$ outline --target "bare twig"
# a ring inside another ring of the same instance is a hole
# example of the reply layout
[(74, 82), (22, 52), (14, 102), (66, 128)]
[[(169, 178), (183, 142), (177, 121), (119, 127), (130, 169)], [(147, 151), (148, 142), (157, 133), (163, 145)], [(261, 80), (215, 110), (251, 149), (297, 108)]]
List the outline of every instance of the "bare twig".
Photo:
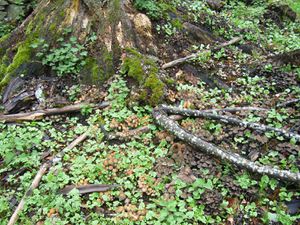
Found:
[(199, 51), (195, 53), (182, 58), (180, 58), (170, 62), (163, 65), (162, 66), (163, 69), (165, 69), (176, 66), (177, 65), (181, 64), (185, 62), (193, 59), (197, 57), (201, 54), (212, 50), (213, 51), (217, 50), (222, 48), (236, 43), (242, 40), (242, 37), (236, 37), (231, 40), (227, 42), (225, 42), (217, 46), (210, 50), (200, 51)]
[(167, 117), (167, 113), (178, 114), (185, 116), (192, 116), (196, 117), (198, 116), (203, 117), (207, 117), (211, 118), (210, 114), (205, 113), (197, 111), (189, 110), (183, 110), (179, 108), (164, 106), (156, 108), (153, 112), (153, 116), (156, 122), (161, 126), (167, 130), (172, 133), (178, 138), (183, 141), (198, 148), (198, 149), (207, 153), (228, 161), (236, 165), (254, 172), (261, 174), (266, 174), (273, 177), (298, 183), (300, 183), (300, 173), (294, 173), (287, 170), (282, 170), (269, 166), (263, 166), (251, 161), (244, 158), (238, 154), (222, 149), (212, 144), (207, 142), (196, 136), (186, 131), (182, 128), (174, 121)]
[(40, 182), (42, 177), (51, 166), (56, 163), (60, 161), (63, 156), (66, 152), (67, 151), (72, 149), (82, 142), (87, 138), (89, 132), (85, 132), (85, 133), (81, 135), (77, 138), (65, 148), (55, 156), (53, 157), (48, 161), (43, 164), (42, 165), (36, 175), (30, 186), (27, 190), (17, 207), (14, 212), (9, 221), (8, 225), (12, 225), (15, 224), (18, 218), (19, 214), (22, 210), (25, 204), (27, 198), (32, 194), (33, 190), (37, 188)]
[(84, 103), (67, 106), (60, 108), (53, 108), (49, 109), (39, 110), (33, 112), (23, 113), (4, 115), (0, 115), (0, 121), (3, 121), (9, 123), (9, 122), (24, 121), (28, 121), (39, 120), (43, 118), (45, 116), (67, 113), (75, 112), (79, 111), (85, 107), (89, 107), (102, 109), (110, 105), (109, 104), (108, 102), (103, 102), (99, 104), (84, 104)]

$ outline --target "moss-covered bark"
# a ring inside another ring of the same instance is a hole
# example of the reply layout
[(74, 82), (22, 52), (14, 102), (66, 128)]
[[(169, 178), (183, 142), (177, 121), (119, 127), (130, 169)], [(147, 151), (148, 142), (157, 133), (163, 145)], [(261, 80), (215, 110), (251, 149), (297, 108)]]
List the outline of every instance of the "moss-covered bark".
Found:
[(154, 60), (146, 56), (144, 56), (140, 53), (133, 49), (126, 49), (126, 56), (122, 65), (122, 70), (121, 68), (122, 73), (127, 75), (137, 81), (140, 89), (139, 94), (139, 100), (146, 102), (151, 105), (156, 105), (161, 102), (164, 92), (164, 83), (160, 80), (158, 75), (159, 71), (158, 65), (154, 61)]

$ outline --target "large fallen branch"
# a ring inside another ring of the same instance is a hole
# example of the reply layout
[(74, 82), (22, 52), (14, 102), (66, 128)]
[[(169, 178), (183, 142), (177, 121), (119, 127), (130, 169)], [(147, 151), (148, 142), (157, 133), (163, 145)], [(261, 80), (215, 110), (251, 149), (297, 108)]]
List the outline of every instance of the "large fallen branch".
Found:
[(186, 116), (204, 117), (212, 115), (194, 110), (184, 110), (179, 108), (164, 106), (153, 109), (153, 116), (156, 122), (162, 127), (172, 133), (178, 138), (183, 141), (189, 144), (194, 146), (200, 150), (207, 153), (228, 161), (236, 165), (249, 170), (260, 174), (264, 174), (280, 179), (300, 183), (300, 173), (293, 173), (289, 171), (285, 170), (281, 170), (273, 167), (260, 165), (256, 163), (246, 159), (242, 157), (238, 154), (220, 148), (212, 144), (207, 142), (196, 136), (186, 131), (182, 128), (174, 121), (169, 118), (167, 114), (170, 113), (174, 114), (178, 114)]
[(163, 69), (166, 69), (183, 63), (196, 58), (201, 54), (205, 53), (209, 51), (215, 51), (223, 48), (224, 47), (234, 44), (242, 40), (242, 37), (236, 37), (231, 40), (227, 42), (225, 42), (215, 47), (210, 50), (200, 51), (197, 52), (182, 58), (180, 58), (170, 62), (163, 65), (162, 66)]
[[(269, 109), (256, 107), (228, 107), (230, 108), (213, 109), (203, 110), (199, 110), (199, 111), (207, 113), (227, 112), (236, 113), (236, 112), (245, 111), (269, 111)], [(170, 115), (169, 118), (176, 121), (181, 120), (185, 117), (181, 115)]]
[(24, 121), (28, 121), (39, 120), (46, 116), (61, 114), (66, 113), (77, 112), (81, 110), (86, 107), (88, 107), (102, 109), (110, 105), (109, 104), (108, 102), (103, 102), (99, 104), (84, 104), (84, 103), (67, 106), (60, 108), (55, 108), (40, 110), (35, 111), (26, 113), (11, 114), (5, 115), (0, 115), (0, 121), (3, 121), (9, 123), (9, 122)]
[(210, 113), (210, 111), (192, 110), (162, 105), (160, 108), (167, 113), (172, 114), (181, 115), (191, 117), (197, 117), (211, 119), (215, 120), (219, 120), (225, 123), (229, 124), (236, 125), (255, 130), (263, 132), (267, 132), (269, 131), (274, 132), (288, 139), (289, 139), (293, 138), (300, 142), (300, 135), (283, 130), (284, 129), (275, 128), (261, 124), (251, 122), (243, 121), (239, 119), (232, 117)]
[(62, 158), (66, 152), (72, 149), (82, 142), (87, 138), (88, 134), (88, 131), (77, 138), (70, 144), (60, 152), (42, 165), (36, 175), (30, 186), (27, 190), (17, 207), (14, 212), (9, 221), (8, 225), (12, 225), (15, 224), (18, 218), (19, 214), (22, 210), (24, 207), (27, 198), (32, 194), (33, 190), (37, 188), (40, 182), (42, 177), (51, 166), (61, 161)]

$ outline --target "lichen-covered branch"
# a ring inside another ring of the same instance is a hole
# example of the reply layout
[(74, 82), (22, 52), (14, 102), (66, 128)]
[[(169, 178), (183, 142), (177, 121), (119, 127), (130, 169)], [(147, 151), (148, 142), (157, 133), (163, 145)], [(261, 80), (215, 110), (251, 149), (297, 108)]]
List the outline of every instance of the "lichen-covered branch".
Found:
[(197, 117), (218, 120), (228, 124), (236, 125), (255, 130), (263, 132), (274, 132), (288, 139), (289, 139), (293, 138), (300, 142), (300, 135), (283, 130), (284, 129), (275, 128), (261, 124), (251, 122), (243, 121), (239, 119), (236, 118), (223, 115), (214, 114), (214, 113), (197, 110), (182, 109), (180, 108), (162, 105), (160, 108), (167, 113), (172, 114), (177, 114), (190, 117)]
[(300, 183), (300, 173), (293, 173), (289, 171), (285, 170), (281, 170), (274, 167), (260, 165), (244, 158), (238, 154), (220, 148), (212, 144), (207, 142), (196, 136), (186, 131), (182, 128), (174, 121), (170, 119), (166, 113), (179, 114), (186, 116), (200, 116), (202, 117), (207, 116), (207, 113), (203, 114), (197, 114), (197, 111), (187, 110), (183, 110), (179, 108), (163, 106), (153, 109), (153, 116), (156, 122), (162, 127), (168, 131), (172, 133), (178, 138), (183, 141), (193, 146), (202, 151), (228, 161), (236, 165), (256, 173), (264, 174), (280, 179)]

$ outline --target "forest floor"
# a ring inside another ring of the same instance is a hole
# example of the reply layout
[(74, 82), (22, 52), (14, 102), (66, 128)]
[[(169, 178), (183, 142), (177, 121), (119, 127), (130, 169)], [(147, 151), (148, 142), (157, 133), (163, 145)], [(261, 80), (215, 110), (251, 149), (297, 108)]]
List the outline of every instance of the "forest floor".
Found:
[[(53, 78), (53, 82), (42, 78), (32, 81), (27, 85), (44, 84), (44, 95), (55, 97), (33, 103), (28, 111), (43, 107), (50, 108), (58, 105), (70, 105), (85, 102), (96, 103), (109, 102), (109, 106), (102, 109), (83, 107), (80, 112), (50, 116), (38, 121), (9, 123), (0, 123), (0, 224), (6, 224), (18, 203), (30, 185), (41, 164), (63, 149), (81, 134), (88, 132), (88, 138), (74, 148), (67, 151), (61, 161), (51, 167), (43, 177), (39, 186), (26, 201), (25, 207), (20, 214), (19, 224), (211, 224), (300, 224), (299, 212), (300, 198), (299, 185), (264, 175), (255, 174), (193, 148), (158, 126), (152, 118), (153, 107), (142, 102), (131, 101), (136, 89), (131, 78), (120, 72), (108, 80), (101, 89), (94, 86), (76, 84), (65, 78)], [(276, 3), (251, 3), (247, 5), (241, 1), (231, 1), (222, 5), (213, 5), (214, 1), (192, 1), (173, 1), (178, 13), (167, 18), (158, 18), (150, 8), (142, 8), (153, 20), (153, 29), (158, 46), (159, 64), (163, 64), (203, 49), (203, 54), (185, 64), (162, 70), (161, 77), (167, 81), (162, 103), (184, 108), (201, 110), (248, 106), (267, 109), (260, 111), (225, 112), (221, 114), (286, 130), (300, 135), (300, 102), (292, 101), (300, 98), (300, 83), (299, 52), (292, 57), (282, 54), (300, 49), (300, 29), (299, 22), (300, 4), (280, 5)], [(273, 132), (261, 132), (227, 124), (220, 121), (198, 118), (181, 118), (178, 122), (184, 129), (213, 144), (236, 153), (254, 162), (296, 172), (300, 170), (300, 141), (285, 138)], [(187, 22), (206, 28), (209, 34), (217, 38), (218, 44), (239, 36), (243, 38), (242, 42), (210, 52), (211, 45), (198, 44), (197, 36), (193, 41), (185, 35), (183, 25), (177, 18), (183, 18)], [(108, 191), (91, 191), (91, 184), (107, 184)], [(69, 185), (82, 186), (66, 194), (64, 190)]]

